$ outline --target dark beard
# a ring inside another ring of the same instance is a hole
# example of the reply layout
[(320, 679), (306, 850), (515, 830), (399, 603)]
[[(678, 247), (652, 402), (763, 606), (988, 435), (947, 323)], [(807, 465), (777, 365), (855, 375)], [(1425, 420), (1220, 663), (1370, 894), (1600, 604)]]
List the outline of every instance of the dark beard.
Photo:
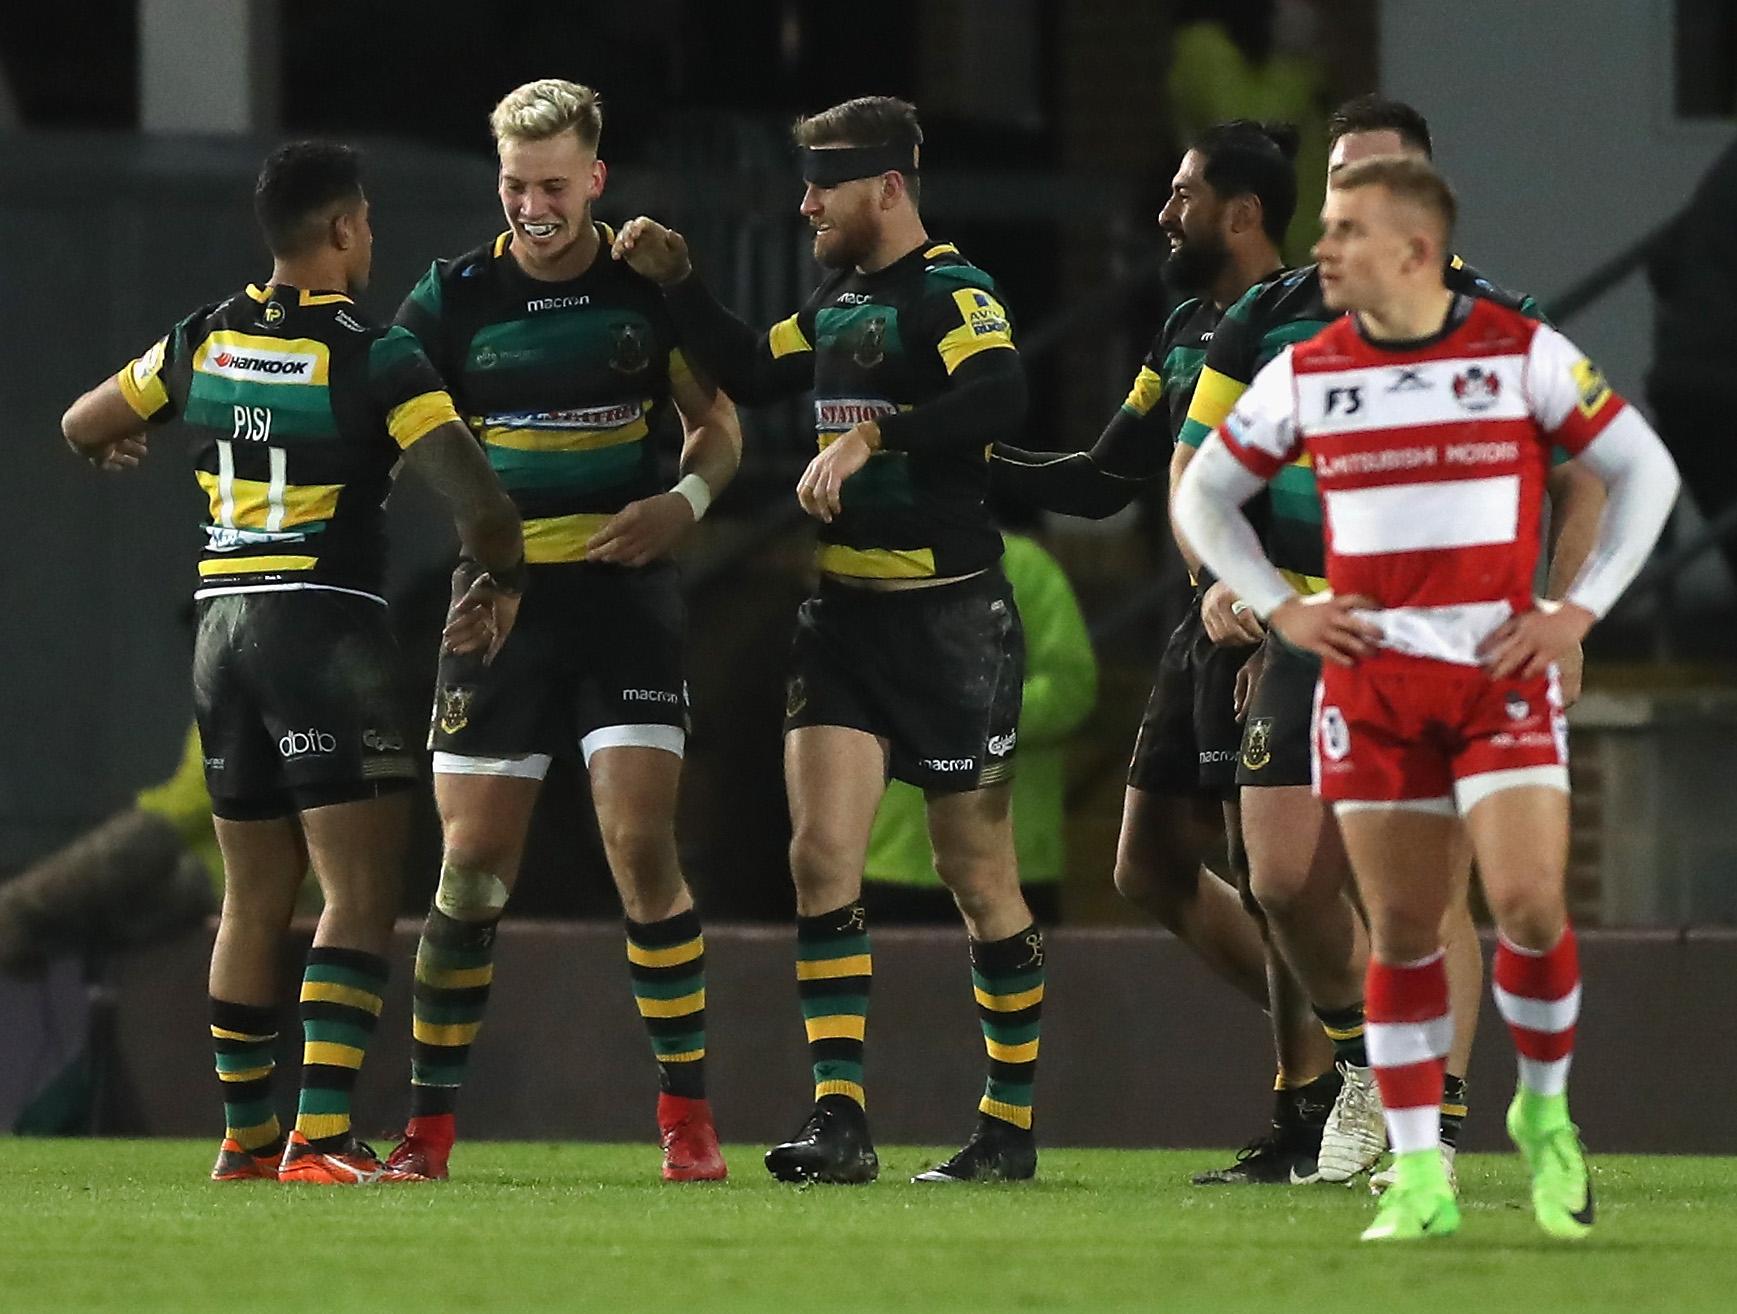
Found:
[(1230, 253), (1223, 243), (1215, 239), (1185, 239), (1184, 243), (1173, 251), (1163, 270), (1165, 281), (1177, 292), (1193, 294), (1208, 291), (1229, 262)]

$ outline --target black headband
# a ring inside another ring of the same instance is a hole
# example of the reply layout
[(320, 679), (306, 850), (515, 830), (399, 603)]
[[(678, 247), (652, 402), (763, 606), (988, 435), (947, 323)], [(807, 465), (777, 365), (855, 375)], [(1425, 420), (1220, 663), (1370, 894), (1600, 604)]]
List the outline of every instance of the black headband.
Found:
[(801, 147), (802, 175), (806, 182), (819, 187), (831, 187), (850, 180), (877, 176), (887, 172), (898, 172), (909, 177), (917, 175), (916, 148), (888, 143), (880, 146)]

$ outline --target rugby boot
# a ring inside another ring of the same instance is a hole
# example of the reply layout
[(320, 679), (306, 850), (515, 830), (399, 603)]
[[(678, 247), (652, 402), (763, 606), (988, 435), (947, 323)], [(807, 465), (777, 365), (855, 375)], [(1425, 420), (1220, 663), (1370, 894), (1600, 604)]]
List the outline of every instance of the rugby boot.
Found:
[(800, 1183), (865, 1184), (878, 1178), (879, 1162), (871, 1140), (865, 1112), (861, 1106), (847, 1096), (831, 1095), (823, 1096), (793, 1140), (773, 1147), (764, 1155), (766, 1168), (777, 1180)]
[(1593, 1187), (1577, 1127), (1567, 1117), (1566, 1097), (1530, 1097), (1523, 1091), (1517, 1094), (1507, 1113), (1507, 1128), (1511, 1138), (1521, 1151), (1532, 1174), (1532, 1199), (1534, 1214), (1542, 1230), (1555, 1238), (1570, 1240), (1582, 1239), (1590, 1232), (1595, 1216)]
[(1036, 1173), (1037, 1157), (1034, 1133), (996, 1118), (980, 1115), (976, 1128), (964, 1146), (947, 1161), (913, 1177), (912, 1182), (1020, 1181), (1032, 1179)]
[(386, 1168), (411, 1174), (411, 1180), (447, 1180), (449, 1175), (449, 1159), (454, 1143), (454, 1117), (450, 1114), (411, 1117), (401, 1139), (385, 1160)]
[[(1444, 1169), (1451, 1189), (1457, 1198), (1458, 1192), (1457, 1169), (1456, 1161), (1457, 1151), (1455, 1146), (1443, 1144), (1441, 1148)], [(1391, 1166), (1371, 1176), (1370, 1189), (1372, 1194), (1379, 1194), (1395, 1184), (1397, 1177), (1396, 1169)]]
[(1411, 1241), (1451, 1236), (1460, 1226), (1460, 1213), (1456, 1199), (1447, 1179), (1440, 1154), (1431, 1149), (1396, 1157), (1396, 1182), (1382, 1197), (1375, 1220), (1360, 1234), (1363, 1241)]
[(321, 1151), (313, 1147), (300, 1132), (291, 1132), (278, 1172), (279, 1181), (332, 1185), (366, 1185), (427, 1180), (420, 1175), (405, 1169), (387, 1167), (367, 1144), (351, 1136), (339, 1150)]
[(1374, 1168), (1386, 1150), (1387, 1143), (1383, 1108), (1373, 1069), (1341, 1062), (1337, 1065), (1344, 1082), (1323, 1127), (1318, 1164), (1320, 1181), (1345, 1184)]
[(262, 1179), (277, 1180), (279, 1156), (277, 1152), (254, 1154), (243, 1149), (235, 1140), (226, 1138), (222, 1143), (216, 1162), (211, 1172), (211, 1179), (216, 1182), (227, 1182)]
[(1318, 1180), (1318, 1161), (1323, 1126), (1339, 1091), (1342, 1080), (1336, 1070), (1331, 1070), (1303, 1086), (1277, 1092), (1271, 1129), (1239, 1149), (1231, 1166), (1195, 1173), (1190, 1180), (1195, 1185), (1308, 1185)]
[(662, 1176), (664, 1181), (718, 1181), (727, 1178), (727, 1167), (718, 1142), (709, 1102), (705, 1099), (686, 1098), (663, 1092), (658, 1098), (657, 1117), (663, 1154)]

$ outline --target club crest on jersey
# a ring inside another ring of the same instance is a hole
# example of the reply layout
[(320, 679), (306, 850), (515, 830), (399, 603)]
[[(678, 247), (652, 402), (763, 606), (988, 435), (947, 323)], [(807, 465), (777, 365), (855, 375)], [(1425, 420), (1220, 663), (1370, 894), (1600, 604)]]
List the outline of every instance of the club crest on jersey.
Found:
[(650, 353), (645, 330), (640, 325), (630, 322), (624, 322), (613, 326), (614, 348), (609, 364), (612, 370), (625, 374), (636, 374), (646, 369), (650, 363)]
[(467, 726), (469, 721), (469, 712), (475, 693), (475, 688), (459, 686), (442, 686), (439, 691), (439, 729), (446, 734), (455, 734)]
[(1497, 404), (1501, 389), (1500, 375), (1476, 365), (1472, 365), (1453, 376), (1452, 391), (1457, 401), (1468, 411), (1479, 412)]
[(1244, 768), (1253, 771), (1262, 769), (1271, 762), (1271, 748), (1272, 718), (1255, 718), (1250, 721), (1244, 740), (1242, 751), (1242, 764)]
[(865, 321), (856, 336), (852, 358), (859, 367), (867, 369), (876, 367), (885, 360), (884, 347), (887, 325), (885, 316), (872, 316)]

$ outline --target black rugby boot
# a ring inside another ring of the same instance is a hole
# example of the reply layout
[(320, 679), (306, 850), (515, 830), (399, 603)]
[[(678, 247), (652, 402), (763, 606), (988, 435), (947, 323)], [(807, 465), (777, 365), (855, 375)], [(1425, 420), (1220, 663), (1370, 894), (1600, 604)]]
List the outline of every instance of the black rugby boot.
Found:
[(977, 1127), (965, 1145), (946, 1162), (912, 1177), (914, 1182), (1013, 1181), (1032, 1179), (1038, 1162), (1034, 1133), (996, 1118), (980, 1116)]
[(872, 1182), (878, 1177), (879, 1165), (863, 1108), (848, 1096), (823, 1095), (794, 1139), (770, 1148), (764, 1157), (767, 1170), (778, 1180), (797, 1183), (860, 1184)]

